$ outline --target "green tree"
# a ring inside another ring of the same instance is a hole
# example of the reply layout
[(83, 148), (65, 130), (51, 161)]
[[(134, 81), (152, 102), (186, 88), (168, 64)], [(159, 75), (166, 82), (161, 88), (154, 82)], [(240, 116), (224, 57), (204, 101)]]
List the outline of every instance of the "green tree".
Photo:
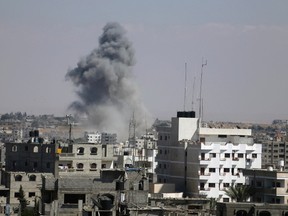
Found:
[(230, 197), (232, 200), (236, 200), (236, 202), (246, 202), (249, 197), (253, 195), (253, 189), (248, 185), (237, 185), (235, 186), (231, 186), (227, 189), (224, 190), (226, 195)]
[(25, 198), (25, 194), (23, 189), (22, 186), (23, 185), (20, 185), (19, 194), (18, 200), (19, 200), (21, 212), (24, 212), (25, 208), (27, 207), (28, 203), (27, 199)]

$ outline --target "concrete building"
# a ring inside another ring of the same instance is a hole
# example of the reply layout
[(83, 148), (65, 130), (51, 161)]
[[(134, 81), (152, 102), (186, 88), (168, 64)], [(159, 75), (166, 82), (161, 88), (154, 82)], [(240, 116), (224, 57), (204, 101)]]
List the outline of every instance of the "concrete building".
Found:
[(222, 201), (229, 201), (230, 199), (224, 194), (224, 189), (233, 185), (245, 183), (245, 179), (241, 171), (244, 168), (261, 168), (261, 144), (254, 144), (252, 138), (250, 129), (228, 128), (207, 128), (199, 127), (199, 123), (197, 118), (195, 118), (195, 112), (178, 112), (176, 117), (172, 117), (172, 124), (171, 128), (164, 128), (158, 131), (159, 135), (158, 140), (158, 153), (157, 158), (158, 164), (156, 171), (159, 183), (174, 183), (176, 186), (176, 191), (183, 191), (185, 196), (190, 196), (192, 197), (199, 196), (216, 198)]
[(219, 216), (233, 216), (231, 215), (240, 216), (246, 215), (269, 216), (288, 216), (288, 206), (286, 205), (277, 204), (257, 203), (250, 202), (244, 203), (237, 203), (229, 202), (231, 203), (224, 202), (226, 203), (219, 203), (221, 202), (217, 203), (217, 210), (216, 215)]
[(284, 161), (284, 169), (287, 170), (288, 170), (288, 142), (285, 141), (284, 136), (284, 138), (276, 140), (270, 141), (267, 140), (263, 142), (262, 153), (262, 168), (265, 169), (271, 166), (275, 169), (276, 168), (277, 168), (280, 162), (280, 161)]
[(116, 144), (117, 142), (117, 134), (113, 133), (114, 134), (103, 132), (104, 133), (96, 132), (86, 132), (84, 133), (84, 137), (86, 141), (86, 142), (90, 143), (107, 144)]
[(283, 170), (274, 169), (271, 167), (267, 169), (243, 169), (243, 174), (246, 178), (246, 184), (253, 186), (255, 193), (252, 197), (253, 202), (261, 203), (280, 204), (288, 204), (288, 193), (287, 195), (288, 187), (288, 172)]

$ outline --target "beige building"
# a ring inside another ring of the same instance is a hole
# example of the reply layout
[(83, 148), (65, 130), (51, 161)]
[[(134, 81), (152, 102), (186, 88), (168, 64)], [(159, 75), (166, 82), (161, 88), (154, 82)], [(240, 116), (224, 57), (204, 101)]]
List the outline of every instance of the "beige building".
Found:
[(255, 193), (252, 198), (252, 201), (259, 203), (269, 203), (284, 204), (288, 204), (288, 172), (284, 171), (276, 170), (271, 167), (267, 169), (243, 169), (243, 174), (246, 178), (246, 184), (253, 186)]

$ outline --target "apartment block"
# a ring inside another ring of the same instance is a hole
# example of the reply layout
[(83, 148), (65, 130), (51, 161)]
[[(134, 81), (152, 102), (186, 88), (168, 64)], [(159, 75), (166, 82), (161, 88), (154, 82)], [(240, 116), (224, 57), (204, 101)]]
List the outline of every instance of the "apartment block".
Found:
[(176, 117), (172, 117), (172, 125), (170, 129), (166, 128), (159, 131), (157, 160), (158, 164), (156, 171), (159, 183), (174, 183), (178, 192), (184, 192), (184, 196), (197, 197), (211, 197), (219, 199), (221, 201), (230, 201), (229, 197), (225, 196), (224, 189), (230, 186), (245, 183), (245, 178), (241, 171), (244, 168), (261, 168), (261, 144), (254, 144), (250, 129), (228, 128), (209, 128), (200, 127), (199, 120), (195, 116), (195, 112), (178, 112)]

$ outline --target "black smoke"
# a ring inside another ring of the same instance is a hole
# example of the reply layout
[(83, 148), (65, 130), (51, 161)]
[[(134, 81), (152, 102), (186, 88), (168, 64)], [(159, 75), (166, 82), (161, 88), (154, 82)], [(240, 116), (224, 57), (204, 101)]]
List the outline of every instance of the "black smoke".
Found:
[(66, 78), (71, 81), (77, 88), (76, 92), (79, 99), (71, 104), (70, 108), (74, 109), (77, 113), (81, 113), (86, 115), (92, 127), (100, 131), (115, 132), (122, 138), (128, 138), (128, 132), (129, 122), (134, 113), (135, 119), (138, 129), (146, 127), (145, 123), (147, 120), (148, 114), (140, 99), (138, 88), (135, 81), (135, 78), (132, 72), (132, 67), (135, 63), (134, 50), (131, 43), (127, 38), (125, 29), (117, 23), (109, 23), (104, 26), (102, 34), (99, 39), (99, 46), (95, 49), (87, 56), (79, 61), (76, 68), (71, 70), (66, 74)]

